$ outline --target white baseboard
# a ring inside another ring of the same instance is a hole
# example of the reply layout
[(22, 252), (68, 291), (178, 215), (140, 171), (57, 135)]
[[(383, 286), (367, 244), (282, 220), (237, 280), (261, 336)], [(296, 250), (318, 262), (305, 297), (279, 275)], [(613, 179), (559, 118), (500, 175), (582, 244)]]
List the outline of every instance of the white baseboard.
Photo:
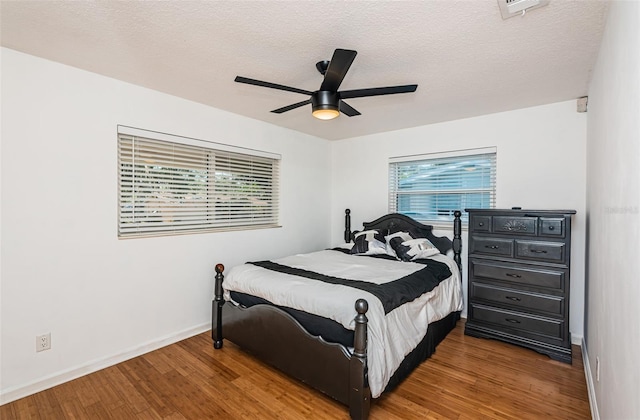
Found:
[(25, 385), (4, 390), (0, 395), (0, 405), (14, 401), (80, 377), (114, 365), (133, 358), (207, 331), (211, 328), (210, 322), (184, 330), (175, 334), (159, 338), (111, 356), (89, 362), (83, 365), (60, 372), (38, 380)]
[(582, 351), (583, 362), (585, 373), (586, 382), (588, 391), (588, 396), (591, 410), (592, 420), (600, 420), (597, 404), (594, 385), (593, 378), (587, 351), (586, 343), (583, 338), (581, 347)]

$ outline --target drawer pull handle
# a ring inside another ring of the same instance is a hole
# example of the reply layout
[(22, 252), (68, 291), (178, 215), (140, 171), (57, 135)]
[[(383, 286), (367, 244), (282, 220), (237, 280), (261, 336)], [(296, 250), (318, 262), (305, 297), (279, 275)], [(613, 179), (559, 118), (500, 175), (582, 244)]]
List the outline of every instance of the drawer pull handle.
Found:
[(521, 301), (521, 299), (517, 297), (507, 296), (505, 296), (506, 299), (517, 302)]
[(495, 245), (485, 245), (485, 248), (492, 249), (499, 249), (499, 246)]
[(518, 320), (509, 318), (505, 318), (505, 321), (515, 324), (519, 324), (521, 322)]
[(479, 224), (477, 225), (481, 227), (485, 225), (484, 224), (483, 222), (479, 222), (481, 223), (477, 223)]
[(551, 231), (552, 231), (556, 228), (554, 226), (550, 226), (547, 228)]
[(542, 250), (530, 249), (530, 252), (533, 253), (547, 253), (547, 251), (546, 250)]
[(520, 278), (523, 276), (516, 274), (508, 273), (504, 274), (509, 277), (516, 278)]

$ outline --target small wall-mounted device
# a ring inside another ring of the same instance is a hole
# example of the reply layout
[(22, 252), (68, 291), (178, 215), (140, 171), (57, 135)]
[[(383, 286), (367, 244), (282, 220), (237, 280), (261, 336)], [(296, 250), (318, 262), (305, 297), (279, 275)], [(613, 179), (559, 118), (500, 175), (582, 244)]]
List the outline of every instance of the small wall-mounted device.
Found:
[(588, 100), (588, 96), (584, 96), (577, 99), (577, 112), (579, 113), (583, 113), (587, 112)]
[(524, 16), (527, 11), (548, 5), (551, 0), (498, 0), (498, 2), (503, 19), (505, 19), (516, 16)]

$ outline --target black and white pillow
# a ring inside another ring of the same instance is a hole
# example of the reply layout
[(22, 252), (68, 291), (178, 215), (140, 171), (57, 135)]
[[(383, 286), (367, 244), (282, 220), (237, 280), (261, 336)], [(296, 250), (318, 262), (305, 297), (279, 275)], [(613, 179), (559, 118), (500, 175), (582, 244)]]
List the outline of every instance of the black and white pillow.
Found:
[(429, 257), (440, 253), (438, 249), (426, 238), (418, 238), (403, 242), (396, 247), (395, 250), (397, 257), (404, 261), (412, 261)]
[(398, 232), (386, 237), (387, 247), (387, 253), (403, 261), (411, 261), (429, 257), (439, 253), (439, 251), (427, 238), (415, 238), (407, 232)]
[(354, 244), (350, 252), (351, 254), (370, 255), (385, 254), (387, 253), (385, 239), (384, 235), (377, 230), (366, 230), (356, 234), (354, 238)]
[(400, 231), (391, 234), (385, 237), (386, 247), (387, 254), (398, 259), (402, 259), (398, 255), (395, 249), (403, 243), (403, 242), (408, 241), (413, 239), (409, 232), (404, 232)]

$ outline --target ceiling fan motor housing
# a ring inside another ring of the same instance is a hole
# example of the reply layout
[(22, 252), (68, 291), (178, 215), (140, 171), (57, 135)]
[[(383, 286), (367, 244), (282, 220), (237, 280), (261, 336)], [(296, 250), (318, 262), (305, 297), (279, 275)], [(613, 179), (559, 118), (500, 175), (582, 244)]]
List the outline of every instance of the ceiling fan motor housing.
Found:
[(323, 90), (314, 92), (311, 96), (312, 111), (321, 110), (339, 110), (339, 97), (337, 92), (327, 91), (321, 91)]

